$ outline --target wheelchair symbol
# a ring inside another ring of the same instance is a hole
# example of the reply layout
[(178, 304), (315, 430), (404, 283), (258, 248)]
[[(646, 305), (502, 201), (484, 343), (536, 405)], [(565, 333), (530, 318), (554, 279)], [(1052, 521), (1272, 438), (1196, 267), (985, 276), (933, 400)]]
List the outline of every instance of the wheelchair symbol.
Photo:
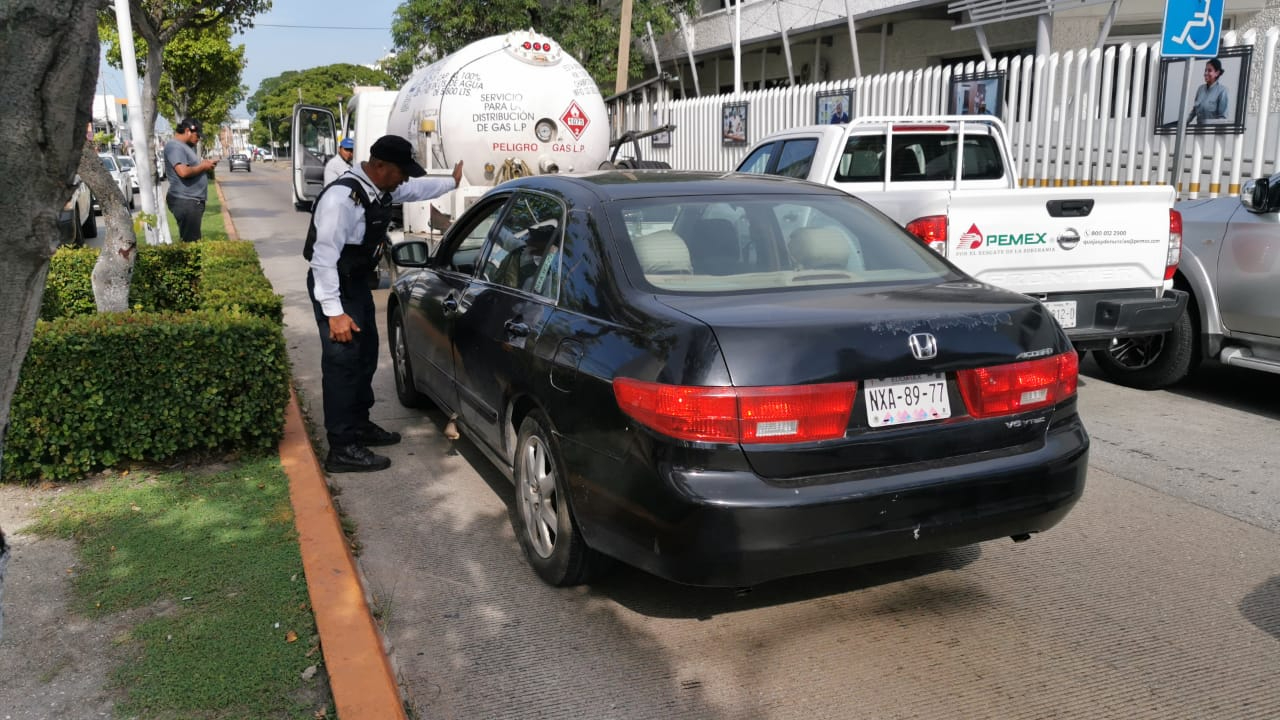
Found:
[[(1210, 15), (1210, 6), (1211, 0), (1204, 0), (1202, 10), (1193, 14), (1192, 19), (1187, 22), (1180, 35), (1171, 41), (1176, 44), (1184, 44), (1198, 51), (1203, 50), (1210, 45), (1214, 38), (1216, 29), (1213, 19)], [(1191, 33), (1200, 28), (1208, 28), (1203, 34), (1203, 42), (1198, 43), (1194, 40), (1190, 39)]]

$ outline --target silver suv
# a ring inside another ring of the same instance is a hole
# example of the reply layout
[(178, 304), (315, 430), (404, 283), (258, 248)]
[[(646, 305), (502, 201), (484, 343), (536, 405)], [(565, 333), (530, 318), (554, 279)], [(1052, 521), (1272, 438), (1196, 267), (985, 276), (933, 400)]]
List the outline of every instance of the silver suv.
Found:
[(1214, 359), (1222, 363), (1280, 374), (1280, 222), (1280, 173), (1246, 183), (1240, 196), (1178, 202), (1183, 224), (1182, 254), (1174, 285), (1191, 293), (1186, 312), (1169, 334), (1116, 341), (1108, 349), (1095, 351), (1095, 358), (1106, 374), (1126, 385), (1151, 389), (1168, 386), (1183, 379), (1205, 359)]

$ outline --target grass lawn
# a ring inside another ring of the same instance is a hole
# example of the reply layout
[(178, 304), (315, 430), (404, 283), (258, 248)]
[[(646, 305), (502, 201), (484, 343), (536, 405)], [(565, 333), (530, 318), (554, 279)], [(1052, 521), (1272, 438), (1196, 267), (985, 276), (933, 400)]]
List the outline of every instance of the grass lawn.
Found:
[[(217, 191), (211, 178), (207, 192), (205, 212), (202, 219), (202, 240), (228, 240), (229, 236), (223, 219), (221, 203)], [(180, 242), (180, 235), (173, 213), (166, 208), (165, 213), (170, 231), (170, 235), (174, 243)], [(138, 225), (134, 234), (139, 243), (145, 242), (145, 229)]]
[(246, 458), (180, 472), (115, 474), (89, 486), (69, 490), (42, 510), (33, 532), (76, 540), (81, 560), (73, 580), (76, 610), (91, 618), (137, 608), (147, 608), (147, 618), (118, 640), (127, 660), (112, 671), (112, 683), (122, 699), (115, 709), (120, 716), (147, 718), (232, 718), (259, 719), (324, 717), (333, 708), (324, 673), (315, 670), (323, 662), (306, 586), (288, 492), (288, 479), (275, 456)]

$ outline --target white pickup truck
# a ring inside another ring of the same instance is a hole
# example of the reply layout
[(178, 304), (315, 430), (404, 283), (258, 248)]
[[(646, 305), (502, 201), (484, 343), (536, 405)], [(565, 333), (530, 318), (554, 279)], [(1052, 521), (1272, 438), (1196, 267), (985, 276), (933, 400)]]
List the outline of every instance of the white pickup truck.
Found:
[(1173, 289), (1172, 279), (1181, 254), (1181, 219), (1173, 207), (1174, 192), (1171, 186), (1020, 188), (1001, 121), (989, 116), (866, 117), (848, 124), (800, 127), (770, 136), (756, 144), (736, 170), (795, 177), (843, 189), (875, 206), (970, 275), (983, 282), (1033, 296), (1051, 312), (1079, 350), (1104, 349), (1117, 339), (1167, 333), (1185, 311), (1187, 293)]

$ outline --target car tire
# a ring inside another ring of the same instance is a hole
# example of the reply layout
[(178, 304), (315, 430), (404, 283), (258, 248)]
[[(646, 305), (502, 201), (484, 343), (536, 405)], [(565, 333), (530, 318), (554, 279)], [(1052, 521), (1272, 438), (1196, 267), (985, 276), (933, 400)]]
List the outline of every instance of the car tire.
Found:
[(1094, 358), (1106, 376), (1118, 384), (1139, 389), (1150, 390), (1165, 388), (1182, 380), (1198, 365), (1199, 355), (1195, 324), (1192, 319), (1193, 307), (1190, 303), (1186, 311), (1178, 318), (1170, 332), (1159, 335), (1113, 340), (1109, 348), (1094, 351)]
[(583, 540), (568, 500), (567, 478), (555, 438), (545, 415), (536, 410), (525, 417), (521, 425), (515, 452), (513, 474), (516, 488), (514, 529), (530, 566), (545, 583), (558, 587), (588, 583), (597, 556)]
[(96, 223), (96, 217), (91, 208), (88, 215), (78, 227), (76, 232), (77, 238), (75, 242), (77, 246), (82, 245), (84, 239), (96, 238), (98, 234)]
[(421, 408), (430, 405), (429, 398), (416, 389), (411, 362), (405, 338), (403, 314), (398, 307), (394, 312), (389, 332), (390, 353), (392, 357), (394, 378), (397, 397), (402, 406), (412, 408)]

